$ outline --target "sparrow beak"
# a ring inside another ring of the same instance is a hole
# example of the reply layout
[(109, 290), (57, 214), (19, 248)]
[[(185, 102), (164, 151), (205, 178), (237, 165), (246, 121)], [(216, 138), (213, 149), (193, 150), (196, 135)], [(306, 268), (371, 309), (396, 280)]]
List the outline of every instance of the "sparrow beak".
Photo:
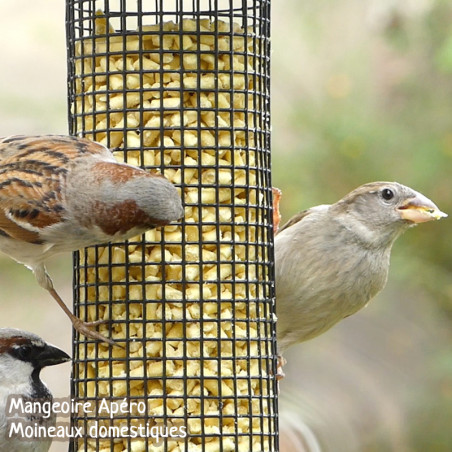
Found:
[(397, 208), (402, 219), (416, 224), (440, 219), (449, 216), (438, 209), (439, 208), (430, 200), (418, 192), (415, 197), (409, 199)]
[(43, 348), (38, 351), (34, 357), (35, 360), (39, 363), (39, 367), (43, 368), (47, 366), (51, 366), (70, 361), (70, 356), (66, 353), (58, 348), (48, 344), (46, 344)]

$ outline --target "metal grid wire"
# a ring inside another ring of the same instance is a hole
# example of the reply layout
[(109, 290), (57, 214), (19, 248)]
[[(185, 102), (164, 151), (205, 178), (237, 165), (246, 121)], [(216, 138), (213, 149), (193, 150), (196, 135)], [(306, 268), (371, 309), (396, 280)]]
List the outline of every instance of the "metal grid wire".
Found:
[(84, 437), (72, 440), (71, 451), (278, 451), (277, 399), (274, 294), (272, 200), (270, 169), (270, 81), (269, 68), (270, 0), (100, 0), (67, 0), (67, 26), (70, 133), (99, 141), (111, 148), (118, 159), (161, 173), (180, 188), (185, 208), (184, 220), (124, 242), (89, 248), (74, 255), (74, 311), (82, 320), (109, 320), (98, 330), (125, 347), (112, 347), (75, 335), (72, 398), (89, 403), (91, 407), (73, 414), (71, 422), (84, 430)]

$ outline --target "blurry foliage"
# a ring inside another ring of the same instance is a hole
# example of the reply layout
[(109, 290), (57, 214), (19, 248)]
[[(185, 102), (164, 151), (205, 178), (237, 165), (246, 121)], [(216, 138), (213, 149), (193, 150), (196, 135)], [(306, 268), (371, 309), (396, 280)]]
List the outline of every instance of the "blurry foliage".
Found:
[(410, 424), (410, 429), (412, 445), (412, 450), (417, 451), (445, 452), (452, 450), (452, 431), (451, 427), (452, 413), (452, 363), (450, 352), (437, 354), (431, 374), (431, 378), (437, 390), (434, 398), (430, 392), (418, 394), (414, 408), (414, 412)]

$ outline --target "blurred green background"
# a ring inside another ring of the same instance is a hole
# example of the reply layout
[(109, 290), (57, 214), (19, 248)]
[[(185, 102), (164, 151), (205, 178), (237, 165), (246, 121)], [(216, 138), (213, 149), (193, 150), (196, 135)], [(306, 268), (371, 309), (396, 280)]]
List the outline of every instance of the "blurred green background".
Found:
[[(334, 202), (361, 183), (377, 180), (395, 180), (416, 189), (432, 199), (447, 213), (452, 213), (452, 3), (440, 0), (396, 1), (322, 0), (314, 2), (287, 0), (273, 3), (272, 37), (273, 183), (283, 190), (281, 210), (286, 220), (296, 212), (314, 205)], [(389, 285), (367, 308), (319, 338), (289, 350), (286, 380), (281, 383), (281, 434), (283, 450), (366, 451), (452, 451), (452, 245), (451, 218), (441, 222), (423, 225), (408, 232), (394, 245)]]
[[(272, 3), (272, 63), (273, 183), (284, 191), (281, 207), (284, 220), (303, 208), (335, 201), (360, 184), (375, 180), (396, 180), (426, 194), (446, 213), (452, 214), (452, 3), (445, 0), (286, 0)], [(450, 218), (409, 230), (394, 246), (389, 285), (365, 310), (346, 320), (321, 337), (293, 348), (287, 355), (286, 378), (281, 384), (281, 451), (371, 452), (378, 451), (452, 451), (452, 238)], [(64, 35), (64, 3), (60, 0), (13, 0), (0, 2), (0, 135), (19, 133), (66, 133), (66, 59)], [(28, 270), (6, 258), (0, 257), (0, 288), (2, 325), (32, 330), (70, 352), (70, 326), (64, 314), (37, 285)], [(52, 262), (49, 268), (57, 288), (68, 302), (71, 297), (71, 257), (67, 255)], [(58, 397), (68, 395), (70, 366), (45, 371), (43, 377)], [(67, 451), (67, 444), (53, 443), (51, 452)]]

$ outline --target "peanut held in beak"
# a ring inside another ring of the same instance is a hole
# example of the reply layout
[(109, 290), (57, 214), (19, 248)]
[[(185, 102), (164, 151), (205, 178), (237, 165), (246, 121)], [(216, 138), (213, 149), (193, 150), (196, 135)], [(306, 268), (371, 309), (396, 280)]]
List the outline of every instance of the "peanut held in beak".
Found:
[(418, 192), (415, 197), (410, 199), (398, 208), (401, 218), (416, 224), (440, 219), (449, 216), (443, 212), (430, 200)]

